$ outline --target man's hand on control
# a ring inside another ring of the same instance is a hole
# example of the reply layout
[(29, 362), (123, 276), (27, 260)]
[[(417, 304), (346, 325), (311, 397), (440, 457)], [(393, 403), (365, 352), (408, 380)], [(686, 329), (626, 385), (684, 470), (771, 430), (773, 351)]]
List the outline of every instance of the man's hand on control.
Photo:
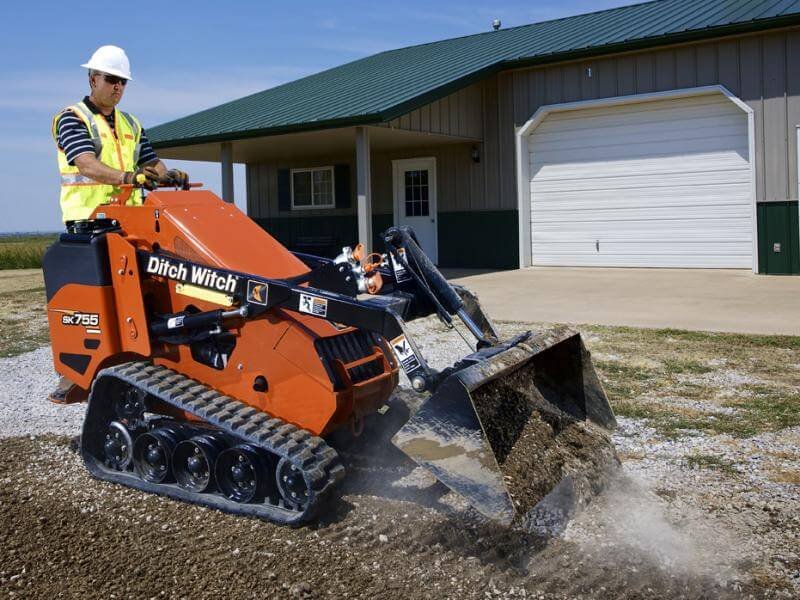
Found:
[(168, 169), (160, 179), (160, 183), (167, 185), (170, 185), (178, 187), (183, 187), (189, 182), (189, 177), (187, 173), (177, 169)]
[(130, 172), (126, 172), (122, 183), (129, 184), (133, 184), (134, 186), (144, 188), (148, 190), (153, 190), (157, 188), (159, 181), (159, 175), (156, 169), (151, 166), (144, 166), (136, 169), (136, 171)]

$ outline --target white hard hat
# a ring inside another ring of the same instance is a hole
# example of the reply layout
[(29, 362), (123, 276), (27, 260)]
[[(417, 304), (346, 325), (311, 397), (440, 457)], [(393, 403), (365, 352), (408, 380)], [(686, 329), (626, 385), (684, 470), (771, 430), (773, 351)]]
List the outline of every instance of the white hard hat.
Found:
[(102, 46), (96, 50), (87, 63), (80, 65), (83, 67), (131, 80), (130, 64), (129, 60), (123, 49), (112, 45)]

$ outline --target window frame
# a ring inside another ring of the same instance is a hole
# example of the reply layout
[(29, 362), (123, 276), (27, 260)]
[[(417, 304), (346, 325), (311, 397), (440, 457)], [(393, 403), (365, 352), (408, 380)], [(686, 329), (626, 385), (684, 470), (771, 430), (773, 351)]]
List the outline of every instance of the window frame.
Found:
[[(327, 210), (336, 208), (336, 196), (335, 173), (334, 165), (327, 165), (329, 166), (315, 167), (294, 168), (290, 169), (290, 208), (292, 211), (299, 210)], [(314, 205), (313, 173), (317, 171), (329, 171), (331, 176), (331, 203), (322, 205)], [(312, 204), (308, 206), (298, 206), (295, 204), (294, 173), (304, 173), (306, 172), (311, 173), (311, 192)]]

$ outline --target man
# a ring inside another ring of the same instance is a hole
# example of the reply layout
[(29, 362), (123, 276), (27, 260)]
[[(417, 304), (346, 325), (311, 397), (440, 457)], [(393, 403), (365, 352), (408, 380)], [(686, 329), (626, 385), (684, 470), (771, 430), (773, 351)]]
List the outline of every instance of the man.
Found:
[[(132, 184), (140, 188), (153, 189), (160, 183), (181, 186), (188, 182), (188, 174), (176, 169), (169, 169), (159, 160), (138, 120), (134, 116), (116, 109), (131, 78), (129, 59), (123, 50), (115, 46), (102, 46), (95, 52), (87, 63), (80, 66), (89, 69), (90, 94), (80, 102), (61, 111), (53, 119), (52, 132), (57, 148), (58, 163), (61, 176), (61, 191), (60, 202), (63, 221), (68, 227), (75, 222), (88, 219), (96, 207), (107, 202), (121, 184)], [(65, 402), (72, 383), (63, 376), (57, 388), (50, 396), (50, 401)], [(126, 204), (142, 205), (141, 190), (135, 189)]]
[[(81, 66), (89, 69), (90, 94), (80, 102), (61, 111), (53, 118), (52, 133), (57, 145), (59, 169), (61, 173), (61, 198), (62, 220), (66, 223), (87, 219), (98, 205), (107, 203), (119, 184), (131, 184), (152, 190), (160, 183), (180, 186), (188, 182), (187, 174), (176, 169), (169, 170), (158, 158), (138, 120), (134, 116), (115, 108), (122, 98), (127, 84), (131, 79), (129, 60), (123, 49), (113, 46), (102, 46), (96, 50), (89, 61)], [(131, 195), (126, 204), (138, 205), (142, 203), (141, 191), (137, 189)]]

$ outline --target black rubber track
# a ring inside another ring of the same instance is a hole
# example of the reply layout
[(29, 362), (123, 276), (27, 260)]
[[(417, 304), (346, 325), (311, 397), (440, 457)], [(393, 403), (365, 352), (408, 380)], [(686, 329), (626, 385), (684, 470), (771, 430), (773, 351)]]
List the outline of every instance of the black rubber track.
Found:
[[(262, 412), (170, 369), (143, 361), (126, 363), (101, 370), (93, 382), (81, 438), (81, 452), (87, 468), (94, 477), (180, 500), (216, 508), (226, 512), (254, 516), (283, 524), (300, 524), (311, 519), (323, 504), (326, 496), (344, 476), (344, 469), (336, 452), (321, 438)], [(110, 469), (103, 462), (102, 446), (108, 424), (115, 419), (110, 393), (124, 385), (142, 389), (155, 398), (194, 415), (243, 442), (248, 442), (289, 461), (301, 471), (310, 491), (308, 505), (299, 510), (274, 497), (267, 497), (263, 503), (239, 504), (217, 493), (194, 493), (183, 489), (173, 483), (153, 484), (142, 480), (133, 472)]]

